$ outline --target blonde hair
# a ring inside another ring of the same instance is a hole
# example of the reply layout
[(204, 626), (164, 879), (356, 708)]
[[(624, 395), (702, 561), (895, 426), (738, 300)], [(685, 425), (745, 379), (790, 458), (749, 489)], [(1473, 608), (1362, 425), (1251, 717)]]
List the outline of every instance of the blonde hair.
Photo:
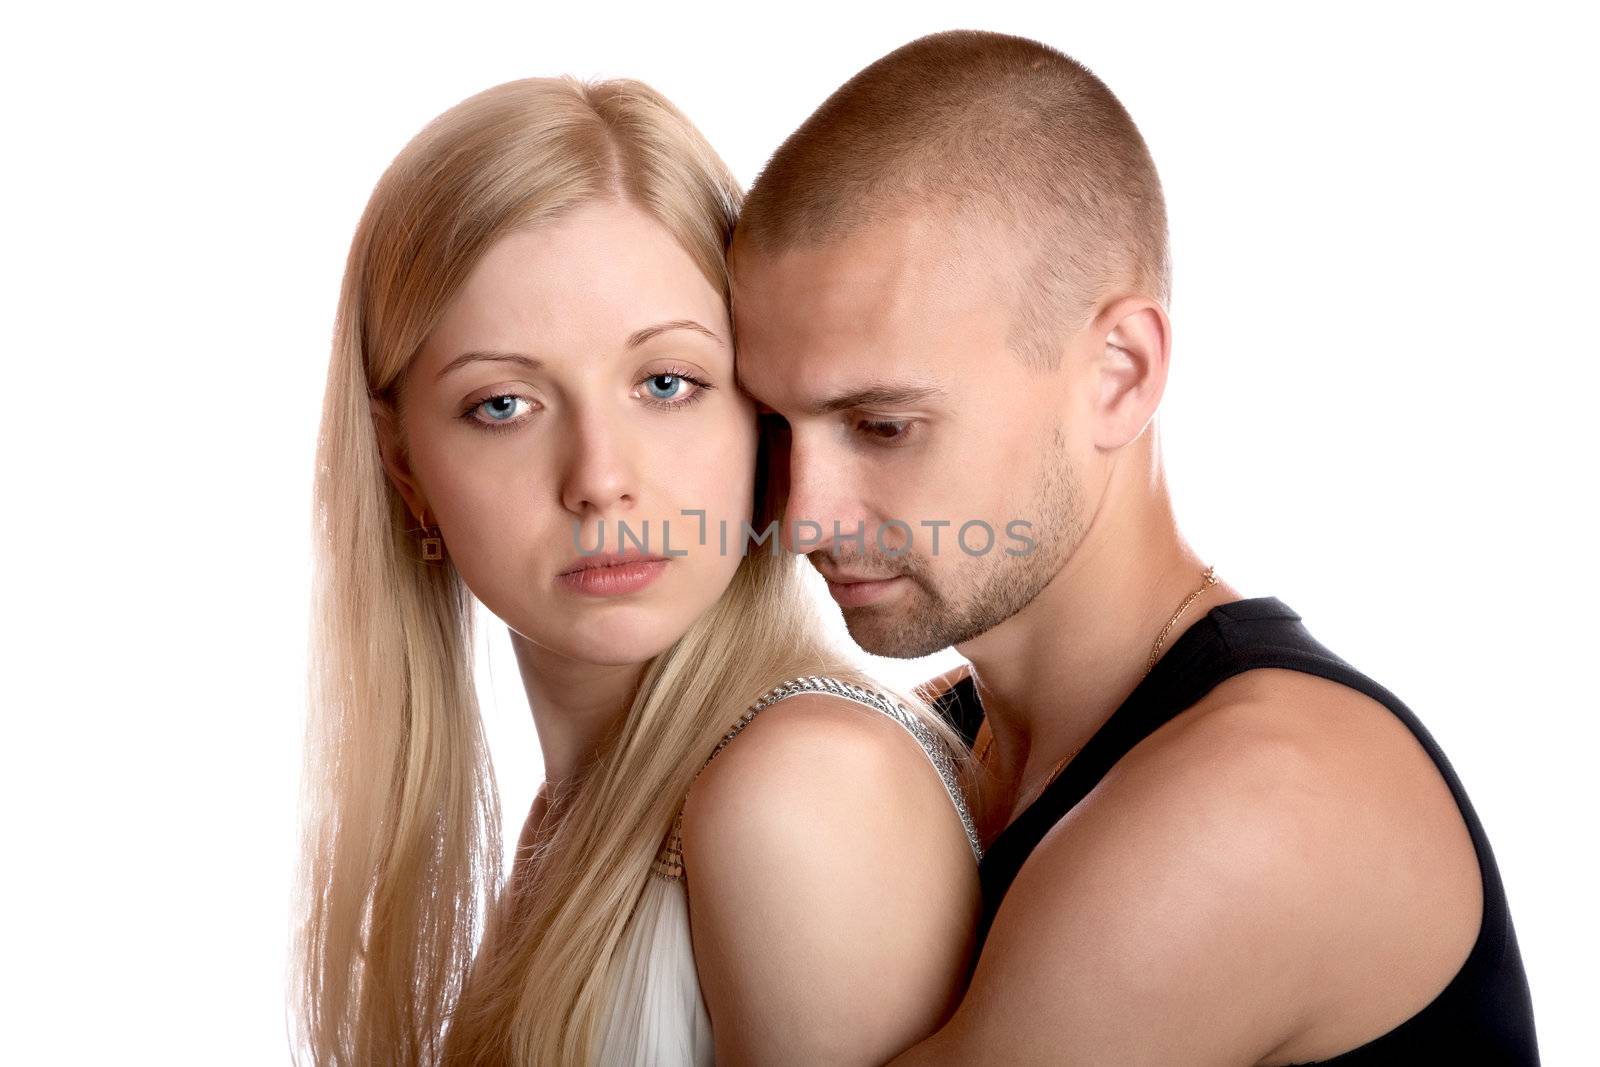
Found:
[[(378, 183), (353, 239), (342, 286), (317, 450), (314, 490), (315, 587), (301, 862), (293, 984), (295, 1060), (319, 1064), (578, 1063), (591, 1061), (622, 935), (692, 778), (719, 738), (757, 697), (787, 677), (823, 673), (885, 691), (824, 641), (796, 556), (756, 548), (741, 561), (727, 590), (672, 646), (647, 664), (631, 706), (569, 791), (556, 798), (536, 846), (519, 856), (512, 884), (501, 885), (500, 807), (472, 680), (473, 597), (452, 564), (419, 561), (405, 503), (383, 471), (369, 399), (402, 404), (405, 371), (476, 262), (503, 235), (596, 200), (616, 197), (640, 206), (668, 230), (727, 299), (725, 249), (741, 196), (735, 180), (693, 126), (661, 96), (637, 81), (559, 78), (512, 81), (471, 97), (434, 120), (402, 150)], [(966, 777), (959, 738), (916, 694), (889, 690), (951, 746)], [(763, 440), (755, 477), (757, 530), (773, 517)]]
[(999, 226), (1016, 250), (1017, 298), (1009, 344), (1029, 366), (1055, 367), (1063, 339), (1085, 326), (1097, 300), (1130, 291), (1170, 304), (1171, 270), (1164, 196), (1152, 157), (1134, 122), (1112, 91), (1084, 65), (1037, 40), (986, 31), (956, 30), (921, 37), (879, 58), (843, 84), (780, 146), (753, 184), (738, 225), (737, 243), (767, 253), (832, 241), (905, 212), (943, 210), (981, 237)]

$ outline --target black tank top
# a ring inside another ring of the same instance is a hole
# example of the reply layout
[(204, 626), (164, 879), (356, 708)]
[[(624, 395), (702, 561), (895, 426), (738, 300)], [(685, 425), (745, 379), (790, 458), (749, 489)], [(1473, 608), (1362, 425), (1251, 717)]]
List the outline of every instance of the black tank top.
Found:
[[(1217, 684), (1250, 668), (1285, 668), (1316, 675), (1356, 689), (1388, 707), (1417, 738), (1444, 777), (1468, 828), (1482, 874), (1483, 910), (1479, 935), (1465, 962), (1446, 988), (1421, 1011), (1379, 1038), (1319, 1063), (1341, 1067), (1391, 1063), (1538, 1064), (1538, 1057), (1530, 993), (1498, 869), (1486, 835), (1463, 788), (1443, 752), (1418, 719), (1400, 700), (1311, 637), (1297, 614), (1275, 597), (1258, 597), (1220, 605), (1180, 634), (1152, 669), (1055, 780), (989, 846), (979, 866), (984, 904), (977, 938), (980, 950), (1004, 895), (1028, 856), (1054, 824), (1079, 803), (1121, 758), (1156, 729), (1199, 701)], [(984, 715), (970, 675), (938, 699), (937, 705), (971, 745)]]

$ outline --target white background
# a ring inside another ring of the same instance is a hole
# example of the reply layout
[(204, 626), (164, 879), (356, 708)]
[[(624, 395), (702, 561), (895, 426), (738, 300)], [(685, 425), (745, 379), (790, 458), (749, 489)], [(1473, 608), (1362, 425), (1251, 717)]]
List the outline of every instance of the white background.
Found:
[[(1598, 1000), (1595, 844), (1594, 536), (1596, 211), (1594, 28), (1580, 6), (1009, 5), (1001, 2), (885, 10), (859, 3), (640, 8), (389, 4), (362, 10), (125, 5), (6, 15), (0, 37), (4, 445), (4, 804), (14, 843), (7, 851), (3, 982), (8, 1062), (282, 1063), (282, 991), (304, 682), (311, 461), (336, 294), (348, 241), (375, 179), (405, 141), (436, 113), (490, 84), (539, 73), (642, 77), (682, 106), (747, 184), (772, 148), (842, 80), (883, 52), (927, 31), (972, 25), (1036, 36), (1087, 63), (1121, 96), (1149, 141), (1166, 185), (1176, 262), (1174, 368), (1162, 415), (1168, 469), (1184, 533), (1246, 595), (1280, 595), (1322, 640), (1411, 704), (1453, 760), (1495, 845), (1528, 968), (1546, 1063), (1596, 1062), (1587, 1023)], [(481, 674), (512, 835), (539, 779), (534, 734), (502, 627), (492, 629)], [(942, 659), (889, 670), (904, 682), (925, 677)]]

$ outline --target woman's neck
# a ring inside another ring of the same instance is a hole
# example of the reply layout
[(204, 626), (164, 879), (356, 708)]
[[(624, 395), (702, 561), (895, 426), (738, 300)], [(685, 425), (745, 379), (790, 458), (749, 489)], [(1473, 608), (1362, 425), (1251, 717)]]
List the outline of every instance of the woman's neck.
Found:
[(546, 783), (558, 791), (591, 760), (608, 732), (612, 730), (630, 706), (646, 664), (600, 665), (577, 661), (536, 646), (512, 631), (512, 642), (541, 748)]

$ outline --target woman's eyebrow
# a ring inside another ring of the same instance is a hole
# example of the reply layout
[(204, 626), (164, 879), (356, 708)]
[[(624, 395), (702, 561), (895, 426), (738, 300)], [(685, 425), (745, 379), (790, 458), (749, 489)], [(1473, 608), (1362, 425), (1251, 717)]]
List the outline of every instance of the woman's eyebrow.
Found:
[[(542, 369), (542, 361), (523, 353), (486, 351), (471, 351), (455, 357), (438, 372), (435, 381), (441, 380), (450, 373), (470, 363), (484, 361), (502, 361), (515, 363), (529, 370)], [(635, 331), (626, 341), (625, 348), (632, 349), (642, 345), (658, 335), (675, 330), (689, 330), (700, 333), (726, 347), (724, 340), (711, 330), (696, 321), (684, 319), (658, 323)]]
[(471, 351), (456, 357), (443, 367), (436, 376), (435, 381), (441, 380), (451, 372), (470, 363), (482, 361), (504, 361), (518, 364), (529, 370), (538, 370), (543, 366), (542, 361), (530, 356), (519, 353), (484, 351)]
[(716, 333), (699, 323), (692, 320), (683, 319), (660, 323), (645, 327), (633, 333), (628, 339), (625, 347), (631, 349), (639, 346), (659, 335), (670, 331), (683, 329), (698, 332), (726, 347), (726, 343)]

